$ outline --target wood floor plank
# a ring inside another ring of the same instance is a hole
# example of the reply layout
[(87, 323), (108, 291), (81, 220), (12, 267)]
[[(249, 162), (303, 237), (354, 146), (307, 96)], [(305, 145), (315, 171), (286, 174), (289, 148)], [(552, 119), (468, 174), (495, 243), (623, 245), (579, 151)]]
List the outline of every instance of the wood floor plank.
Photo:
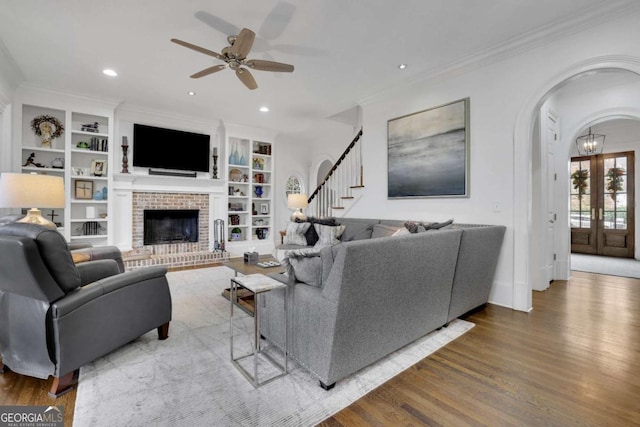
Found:
[[(468, 317), (476, 326), (461, 337), (320, 424), (326, 427), (391, 426), (452, 426), (475, 425), (498, 426), (623, 426), (640, 425), (640, 285), (640, 280), (573, 271), (571, 280), (554, 282), (547, 291), (533, 293), (533, 311), (525, 313), (493, 305)], [(9, 373), (0, 375), (0, 405), (65, 405), (65, 426), (71, 426), (76, 394), (75, 390), (54, 401), (47, 394), (51, 382)]]

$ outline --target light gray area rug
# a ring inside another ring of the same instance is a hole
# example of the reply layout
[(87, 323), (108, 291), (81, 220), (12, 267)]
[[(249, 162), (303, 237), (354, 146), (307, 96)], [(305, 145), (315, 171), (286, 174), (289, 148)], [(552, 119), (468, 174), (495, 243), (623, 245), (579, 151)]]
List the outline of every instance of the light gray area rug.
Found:
[[(314, 425), (352, 403), (370, 391), (474, 327), (472, 323), (460, 320), (453, 321), (449, 327), (436, 331), (337, 384), (332, 391), (323, 391), (317, 379), (293, 362), (289, 363), (290, 374), (255, 389), (231, 363), (229, 343), (229, 302), (220, 295), (234, 273), (224, 266), (205, 269), (175, 272), (168, 274), (173, 300), (173, 317), (167, 341), (159, 341), (154, 330), (126, 346), (82, 368), (79, 382), (73, 425), (77, 427), (92, 426), (307, 426)], [(240, 319), (238, 331), (250, 324), (252, 318)]]
[(640, 278), (640, 261), (634, 259), (610, 257), (599, 256), (580, 254), (571, 254), (571, 270), (601, 274), (634, 278)]

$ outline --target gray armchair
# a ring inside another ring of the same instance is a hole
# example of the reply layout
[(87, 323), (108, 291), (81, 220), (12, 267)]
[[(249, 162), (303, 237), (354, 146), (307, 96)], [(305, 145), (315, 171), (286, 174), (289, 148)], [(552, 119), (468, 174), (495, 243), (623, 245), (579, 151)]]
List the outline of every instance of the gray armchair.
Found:
[(44, 379), (53, 376), (54, 380), (50, 395), (56, 397), (69, 390), (77, 382), (80, 367), (124, 345), (157, 327), (159, 339), (166, 339), (171, 318), (171, 297), (164, 267), (153, 267), (124, 273), (120, 264), (110, 251), (106, 258), (75, 264), (63, 236), (56, 231), (32, 224), (12, 223), (0, 227), (0, 331), (0, 370), (7, 368), (18, 373)]

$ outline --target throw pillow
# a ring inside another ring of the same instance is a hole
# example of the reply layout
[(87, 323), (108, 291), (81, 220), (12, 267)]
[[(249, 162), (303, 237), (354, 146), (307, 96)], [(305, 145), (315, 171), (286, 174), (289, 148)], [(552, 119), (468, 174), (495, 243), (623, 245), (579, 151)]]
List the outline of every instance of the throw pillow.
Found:
[(345, 224), (345, 231), (341, 237), (341, 241), (346, 242), (350, 241), (370, 239), (372, 234), (374, 224), (354, 222), (348, 222)]
[(391, 237), (407, 235), (411, 234), (411, 232), (405, 227), (401, 227), (403, 228), (399, 228), (396, 232), (391, 235)]
[(445, 222), (439, 223), (436, 222), (427, 224), (425, 224), (426, 231), (427, 230), (436, 230), (440, 229), (447, 228), (453, 223), (454, 219), (453, 218)]
[(321, 248), (327, 246), (332, 246), (340, 243), (339, 237), (344, 233), (345, 226), (341, 225), (337, 226), (330, 226), (318, 224), (314, 224), (315, 231), (318, 235), (318, 240), (314, 246), (316, 248)]
[(381, 224), (376, 224), (374, 226), (371, 238), (374, 239), (374, 238), (389, 237), (399, 230), (399, 228), (385, 225)]
[(309, 248), (304, 249), (294, 250), (285, 252), (285, 257), (282, 263), (293, 276), (297, 282), (301, 282), (312, 286), (321, 287), (323, 282), (322, 260), (319, 249)]
[(404, 225), (407, 230), (411, 233), (413, 234), (422, 232), (426, 231), (426, 228), (422, 222), (408, 221), (404, 223)]
[(309, 223), (302, 223), (290, 222), (287, 226), (286, 233), (284, 237), (284, 244), (291, 244), (303, 246), (307, 246), (307, 241), (305, 237), (306, 231), (310, 228), (311, 224)]
[[(335, 226), (339, 225), (334, 217), (325, 218), (307, 217), (307, 220), (303, 221), (297, 219), (296, 222), (306, 222), (312, 224), (318, 224), (331, 226)], [(305, 237), (307, 241), (307, 245), (313, 246), (317, 243), (318, 239), (318, 235), (313, 226), (310, 226), (306, 232)]]

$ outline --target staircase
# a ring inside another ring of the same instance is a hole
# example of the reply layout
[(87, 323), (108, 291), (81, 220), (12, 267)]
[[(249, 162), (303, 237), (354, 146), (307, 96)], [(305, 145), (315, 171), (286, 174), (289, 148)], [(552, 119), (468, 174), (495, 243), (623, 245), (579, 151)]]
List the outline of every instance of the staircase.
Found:
[(342, 217), (358, 198), (357, 190), (364, 187), (363, 180), (362, 149), (360, 139), (363, 133), (361, 129), (322, 181), (308, 199), (309, 205), (307, 211), (308, 215), (321, 218), (335, 216)]

